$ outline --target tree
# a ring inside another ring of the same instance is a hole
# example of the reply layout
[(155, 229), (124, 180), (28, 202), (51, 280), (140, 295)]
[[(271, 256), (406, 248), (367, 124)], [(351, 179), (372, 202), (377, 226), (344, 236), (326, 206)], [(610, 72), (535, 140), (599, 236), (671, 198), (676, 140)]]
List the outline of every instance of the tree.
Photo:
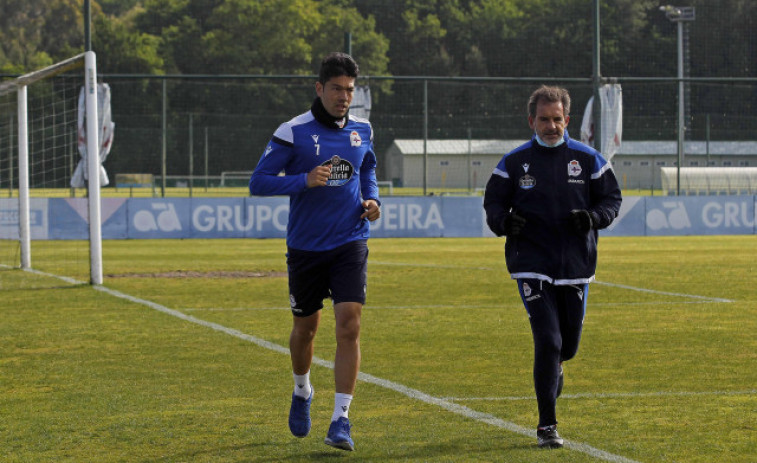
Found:
[[(84, 38), (79, 31), (83, 30), (83, 20), (80, 6), (78, 0), (0, 0), (0, 71), (10, 73), (27, 72), (45, 66), (74, 54), (74, 50), (81, 50)], [(97, 5), (92, 9), (97, 11)]]

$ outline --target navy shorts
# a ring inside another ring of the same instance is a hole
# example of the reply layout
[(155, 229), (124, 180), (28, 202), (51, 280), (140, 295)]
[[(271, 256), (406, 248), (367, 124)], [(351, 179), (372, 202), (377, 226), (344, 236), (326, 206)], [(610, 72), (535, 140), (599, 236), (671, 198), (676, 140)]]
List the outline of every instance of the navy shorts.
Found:
[(327, 251), (306, 251), (288, 248), (287, 261), (289, 280), (290, 303), (293, 316), (306, 317), (322, 309), (324, 299), (331, 298), (335, 304), (343, 302), (357, 302), (364, 305), (366, 298), (368, 249), (366, 240), (356, 240)]

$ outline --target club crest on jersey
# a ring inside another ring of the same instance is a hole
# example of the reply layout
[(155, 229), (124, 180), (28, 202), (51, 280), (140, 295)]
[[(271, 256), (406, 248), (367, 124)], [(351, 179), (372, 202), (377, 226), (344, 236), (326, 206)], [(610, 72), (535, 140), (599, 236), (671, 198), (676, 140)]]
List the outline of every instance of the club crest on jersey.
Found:
[(576, 177), (580, 175), (582, 171), (580, 164), (577, 160), (573, 160), (568, 163), (568, 174), (569, 176)]
[(521, 189), (527, 190), (531, 189), (535, 186), (536, 182), (536, 179), (532, 176), (531, 176), (527, 174), (520, 178), (518, 182)]
[(344, 159), (337, 155), (335, 155), (320, 165), (325, 166), (331, 166), (331, 173), (326, 184), (328, 186), (341, 186), (347, 183), (351, 179), (354, 174), (355, 170), (352, 164), (348, 160)]
[(350, 134), (350, 143), (352, 147), (360, 147), (362, 143), (362, 140), (360, 136), (357, 131), (352, 131)]

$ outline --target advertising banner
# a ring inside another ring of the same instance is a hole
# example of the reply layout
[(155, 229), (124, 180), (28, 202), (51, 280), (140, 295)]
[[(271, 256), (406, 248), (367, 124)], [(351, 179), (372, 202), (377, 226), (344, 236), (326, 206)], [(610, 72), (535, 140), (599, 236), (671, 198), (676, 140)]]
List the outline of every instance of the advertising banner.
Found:
[[(240, 197), (235, 198), (106, 198), (102, 200), (102, 239), (285, 238), (290, 203), (287, 197)], [(619, 215), (609, 228), (599, 233), (604, 236), (727, 235), (757, 233), (755, 215), (757, 196), (737, 196), (625, 197)], [(375, 238), (394, 237), (493, 237), (486, 224), (481, 197), (428, 196), (424, 197), (387, 197), (382, 200), (382, 217), (371, 225), (371, 236)], [(83, 198), (32, 198), (30, 202), (31, 236), (33, 240), (58, 239), (86, 239), (88, 235), (87, 199)], [(18, 239), (18, 198), (2, 198), (0, 202), (0, 239)]]

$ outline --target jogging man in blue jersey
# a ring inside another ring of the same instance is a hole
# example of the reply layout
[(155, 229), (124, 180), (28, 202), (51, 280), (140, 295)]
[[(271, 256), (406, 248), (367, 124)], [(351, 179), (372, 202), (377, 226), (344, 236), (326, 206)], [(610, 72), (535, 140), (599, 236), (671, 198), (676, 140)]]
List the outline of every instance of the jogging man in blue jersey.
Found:
[(334, 364), (335, 390), (335, 406), (325, 443), (344, 450), (354, 451), (348, 414), (356, 383), (361, 358), (359, 342), (361, 311), (366, 299), (369, 222), (380, 218), (380, 204), (375, 172), (376, 165), (371, 124), (367, 120), (348, 115), (359, 70), (352, 57), (343, 53), (330, 53), (322, 62), (315, 88), (317, 96), (310, 110), (280, 125), (273, 135), (250, 180), (251, 195), (290, 195), (290, 209), (287, 233), (287, 261), (293, 326), (290, 336), (290, 351), (294, 380), (294, 389), (289, 417), (290, 431), (297, 437), (306, 437), (311, 429), (310, 408), (314, 392), (309, 378), (314, 349), (314, 338), (318, 329), (324, 298), (333, 299), (337, 345)]
[(505, 253), (507, 268), (517, 285), (529, 317), (535, 349), (533, 374), (539, 414), (537, 441), (539, 447), (556, 448), (563, 446), (563, 440), (557, 432), (556, 401), (561, 392), (563, 383), (562, 363), (576, 356), (581, 335), (588, 293), (588, 283), (594, 279), (597, 260), (597, 230), (608, 227), (618, 214), (621, 202), (621, 193), (611, 166), (599, 152), (570, 138), (565, 130), (569, 122), (570, 96), (564, 88), (542, 86), (532, 94), (528, 103), (528, 122), (534, 133), (532, 139), (504, 156), (496, 167), (486, 187), (484, 202), (488, 226), (498, 236), (506, 236)]

